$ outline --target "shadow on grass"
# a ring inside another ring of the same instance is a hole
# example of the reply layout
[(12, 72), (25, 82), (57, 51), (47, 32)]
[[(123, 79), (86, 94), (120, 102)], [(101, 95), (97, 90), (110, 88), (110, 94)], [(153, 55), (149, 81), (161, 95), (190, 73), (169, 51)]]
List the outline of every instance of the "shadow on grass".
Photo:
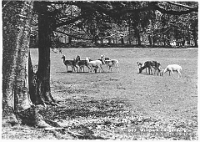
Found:
[[(39, 112), (45, 119), (50, 120), (54, 120), (55, 118), (61, 120), (76, 120), (74, 121), (87, 120), (88, 118), (88, 123), (84, 124), (80, 123), (79, 125), (74, 125), (70, 126), (70, 135), (71, 135), (76, 138), (81, 139), (109, 139), (98, 135), (94, 135), (95, 130), (98, 124), (99, 125), (110, 126), (111, 122), (110, 121), (100, 122), (90, 122), (90, 119), (97, 120), (102, 120), (105, 118), (109, 118), (111, 117), (116, 118), (123, 114), (122, 112), (125, 110), (124, 105), (125, 105), (122, 101), (104, 100), (88, 100), (88, 98), (83, 97), (85, 98), (79, 99), (67, 99), (61, 102), (60, 101), (60, 106), (49, 106), (45, 109), (39, 111)], [(90, 130), (89, 127), (93, 127)], [(52, 123), (51, 121), (50, 124)]]
[(111, 116), (112, 117), (120, 115), (118, 114), (125, 110), (125, 103), (121, 101), (105, 100), (88, 100), (90, 101), (82, 100), (76, 100), (68, 99), (63, 102), (59, 102), (62, 103), (62, 106), (52, 107), (51, 106), (49, 107), (45, 110), (41, 111), (42, 114), (49, 119), (54, 119), (55, 115), (58, 118), (63, 119), (70, 118), (72, 119), (80, 117), (107, 117)]
[[(129, 112), (127, 108), (130, 107), (122, 100), (113, 99), (111, 100), (107, 99), (97, 100), (90, 98), (85, 97), (83, 98), (74, 99), (72, 98), (63, 100), (60, 104), (60, 106), (50, 106), (45, 109), (39, 112), (46, 118), (50, 120), (58, 119), (63, 120), (67, 120), (71, 121), (69, 125), (70, 131), (70, 135), (76, 138), (81, 139), (108, 139), (113, 138), (109, 136), (114, 136), (118, 137), (119, 132), (121, 134), (120, 137), (124, 135), (125, 137), (129, 135), (129, 130), (136, 129), (137, 127), (138, 132), (144, 128), (151, 128), (156, 131), (158, 127), (151, 127), (159, 125), (159, 129), (164, 130), (168, 125), (171, 126), (171, 124), (167, 121), (162, 121), (158, 119), (147, 116), (140, 116), (136, 113)], [(179, 126), (177, 122), (176, 126), (178, 130), (181, 126), (181, 128), (187, 130), (194, 130), (188, 134), (190, 135), (179, 135), (181, 136), (173, 135), (168, 136), (170, 137), (165, 137), (165, 135), (161, 135), (153, 134), (154, 138), (160, 138), (171, 139), (171, 138), (179, 140), (187, 140), (196, 139), (196, 134), (193, 125), (189, 125), (185, 121), (183, 124), (182, 120)], [(137, 133), (132, 133), (131, 137), (137, 140), (139, 138)], [(139, 137), (146, 137), (146, 133), (140, 133)], [(151, 139), (151, 137), (148, 138)]]

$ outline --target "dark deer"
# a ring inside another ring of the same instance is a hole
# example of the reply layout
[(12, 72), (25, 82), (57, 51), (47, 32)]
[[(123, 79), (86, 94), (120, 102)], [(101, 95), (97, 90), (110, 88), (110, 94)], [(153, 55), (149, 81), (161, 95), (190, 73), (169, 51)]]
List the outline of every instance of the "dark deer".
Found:
[(154, 70), (154, 75), (155, 73), (158, 69), (158, 74), (160, 72), (160, 68), (161, 64), (156, 61), (146, 61), (144, 64), (137, 62), (139, 69), (139, 73), (140, 73), (143, 71), (141, 70), (148, 69), (150, 75), (152, 72), (152, 68), (154, 68), (155, 72)]
[(76, 68), (78, 71), (78, 67), (76, 66), (77, 62), (76, 59), (71, 60), (67, 60), (65, 59), (65, 55), (62, 56), (63, 62), (65, 64), (67, 72), (68, 72), (68, 66), (71, 66), (72, 70), (72, 72), (77, 70), (74, 69)]
[[(80, 73), (82, 69), (84, 73), (84, 66), (85, 66), (89, 69), (90, 69), (86, 60), (81, 60), (79, 55), (78, 54), (76, 58), (77, 64), (78, 65), (80, 69), (79, 68)], [(90, 59), (90, 61), (91, 61), (91, 60)]]

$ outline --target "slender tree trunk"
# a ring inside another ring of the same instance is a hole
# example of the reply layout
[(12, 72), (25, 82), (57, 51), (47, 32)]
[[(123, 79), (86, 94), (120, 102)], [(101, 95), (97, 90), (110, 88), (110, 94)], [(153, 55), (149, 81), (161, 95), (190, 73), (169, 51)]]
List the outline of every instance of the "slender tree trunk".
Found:
[(108, 39), (108, 43), (110, 46), (111, 42), (111, 37), (109, 37)]
[(138, 29), (136, 28), (135, 27), (135, 32), (138, 43), (138, 46), (142, 45), (141, 44), (140, 34)]
[(95, 45), (99, 44), (97, 43), (99, 42), (97, 42), (99, 38), (98, 35), (95, 35), (94, 38)]
[(68, 43), (71, 44), (72, 42), (72, 37), (70, 36), (68, 37), (69, 41)]
[(36, 2), (36, 8), (37, 8), (39, 13), (38, 16), (38, 27), (39, 39), (38, 43), (39, 51), (39, 59), (37, 75), (37, 81), (36, 92), (37, 94), (35, 102), (37, 104), (41, 104), (45, 105), (46, 103), (49, 104), (54, 104), (55, 100), (53, 98), (51, 94), (50, 85), (50, 53), (51, 41), (52, 29), (54, 22), (54, 17), (49, 16), (49, 15), (47, 12), (47, 6), (46, 2)]
[(148, 35), (148, 38), (150, 46), (152, 46), (152, 40), (151, 35)]
[(196, 31), (193, 31), (194, 44), (196, 44), (193, 46), (198, 47), (197, 36)]
[(128, 41), (129, 39), (129, 45), (131, 45), (131, 19), (129, 17), (129, 36)]
[(122, 36), (120, 39), (121, 40), (121, 44), (124, 45), (124, 40)]
[(29, 81), (28, 80), (29, 83), (29, 91), (31, 100), (34, 104), (36, 101), (36, 90), (37, 80), (37, 76), (35, 72), (33, 70), (32, 62), (30, 54), (30, 51), (29, 54), (29, 58), (28, 63), (29, 61), (28, 66), (29, 64), (28, 69), (29, 79), (28, 77)]

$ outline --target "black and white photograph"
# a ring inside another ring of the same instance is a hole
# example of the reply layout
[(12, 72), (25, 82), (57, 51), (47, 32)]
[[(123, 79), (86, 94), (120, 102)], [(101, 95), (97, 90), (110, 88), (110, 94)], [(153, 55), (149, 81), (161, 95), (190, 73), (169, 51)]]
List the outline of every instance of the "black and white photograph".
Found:
[(142, 141), (147, 140), (183, 140), (198, 141), (198, 16), (199, 1), (122, 1), (103, 1), (85, 0), (81, 1), (75, 0), (1, 0), (1, 10), (2, 40), (1, 44), (2, 79), (1, 83), (2, 105), (2, 126), (1, 130), (2, 140), (119, 140), (125, 141), (130, 140)]

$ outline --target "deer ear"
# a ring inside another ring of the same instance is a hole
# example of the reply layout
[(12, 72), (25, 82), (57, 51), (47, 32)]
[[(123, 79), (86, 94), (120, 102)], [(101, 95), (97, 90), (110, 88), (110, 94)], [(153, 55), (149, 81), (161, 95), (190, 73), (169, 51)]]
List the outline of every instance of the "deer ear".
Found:
[(140, 66), (141, 66), (141, 63), (137, 62), (137, 65)]

